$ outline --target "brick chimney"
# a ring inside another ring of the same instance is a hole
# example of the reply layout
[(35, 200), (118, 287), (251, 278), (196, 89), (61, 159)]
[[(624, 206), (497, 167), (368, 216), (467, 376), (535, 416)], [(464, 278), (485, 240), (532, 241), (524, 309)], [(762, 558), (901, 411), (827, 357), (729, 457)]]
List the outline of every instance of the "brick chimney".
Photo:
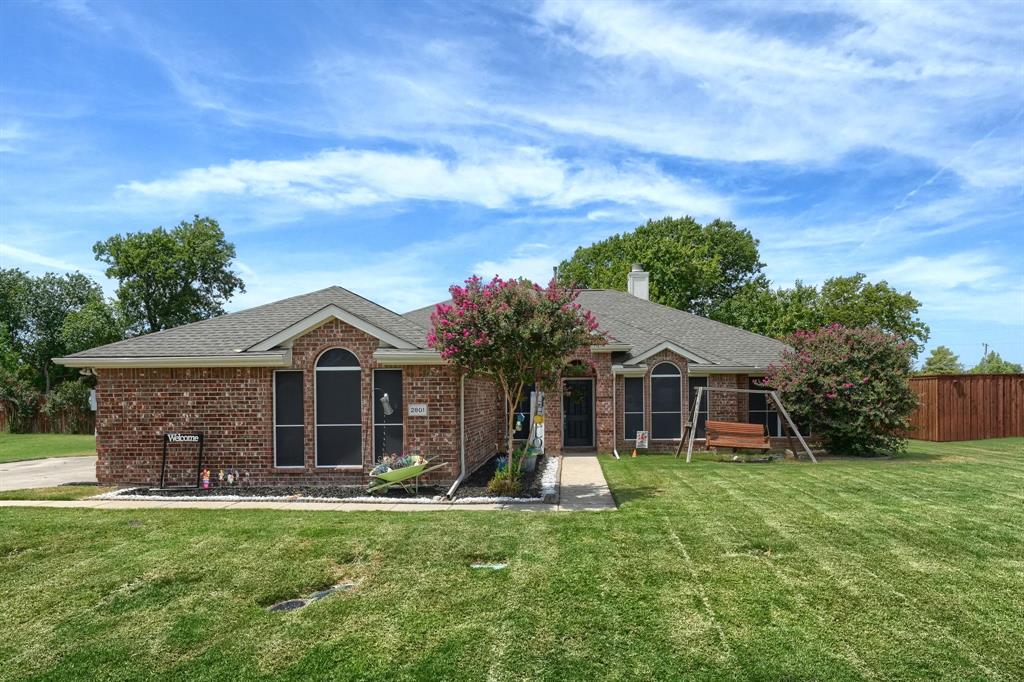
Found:
[(650, 274), (644, 271), (640, 264), (633, 264), (631, 271), (628, 274), (628, 282), (627, 287), (628, 293), (645, 300), (649, 300), (649, 282)]

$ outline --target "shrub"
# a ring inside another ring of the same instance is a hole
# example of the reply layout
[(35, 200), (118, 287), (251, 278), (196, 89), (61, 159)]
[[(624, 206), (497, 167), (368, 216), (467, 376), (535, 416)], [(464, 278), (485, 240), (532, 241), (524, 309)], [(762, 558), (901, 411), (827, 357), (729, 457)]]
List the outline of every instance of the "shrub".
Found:
[(62, 415), (65, 420), (62, 430), (67, 433), (87, 433), (89, 425), (88, 415), (90, 411), (89, 403), (90, 387), (84, 382), (80, 380), (64, 381), (48, 394), (41, 411), (51, 420), (51, 424), (55, 424)]
[(488, 491), (493, 494), (507, 496), (515, 495), (519, 492), (521, 487), (518, 472), (510, 472), (507, 467), (496, 472), (488, 484)]
[(29, 380), (15, 372), (3, 370), (0, 373), (0, 405), (6, 414), (8, 431), (12, 433), (27, 433), (31, 431), (34, 418), (38, 412), (42, 399), (42, 395), (32, 384)]
[(918, 402), (908, 383), (914, 349), (913, 344), (873, 328), (849, 328), (836, 324), (811, 332), (798, 332), (787, 340), (793, 349), (785, 352), (780, 363), (769, 368), (763, 383), (780, 391), (787, 407), (795, 419), (811, 423), (815, 435), (821, 437), (826, 448), (833, 453), (874, 456), (902, 450), (905, 443), (903, 435), (909, 427), (908, 417)]

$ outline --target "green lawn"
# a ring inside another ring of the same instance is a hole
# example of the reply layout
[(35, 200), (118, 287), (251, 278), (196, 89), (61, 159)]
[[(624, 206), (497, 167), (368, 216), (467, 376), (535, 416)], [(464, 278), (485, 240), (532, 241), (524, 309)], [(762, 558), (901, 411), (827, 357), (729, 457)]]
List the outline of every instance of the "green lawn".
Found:
[[(685, 463), (661, 455), (603, 463), (622, 510), (596, 513), (437, 512), (433, 513), (156, 510), (122, 511), (0, 508), (0, 678), (11, 679), (683, 679), (1022, 679), (1024, 667), (1024, 438), (953, 444), (913, 444), (911, 454), (894, 460), (759, 464)], [(292, 613), (270, 614), (262, 607), (343, 579), (358, 581), (359, 587)], [(508, 561), (506, 571), (474, 571), (467, 564), (482, 560)]]
[(0, 432), (0, 463), (38, 459), (50, 457), (74, 456), (95, 455), (95, 437), (91, 435), (47, 434), (13, 434)]
[(116, 487), (100, 487), (96, 485), (62, 485), (53, 487), (20, 489), (0, 491), (0, 500), (57, 500), (62, 501), (82, 499), (113, 491)]

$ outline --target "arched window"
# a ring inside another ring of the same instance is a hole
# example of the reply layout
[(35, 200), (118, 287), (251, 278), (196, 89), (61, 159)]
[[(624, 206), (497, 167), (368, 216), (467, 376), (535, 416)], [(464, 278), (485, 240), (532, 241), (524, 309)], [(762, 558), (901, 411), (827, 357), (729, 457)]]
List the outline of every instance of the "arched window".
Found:
[(682, 376), (678, 367), (669, 361), (658, 364), (652, 371), (651, 382), (651, 406), (652, 420), (651, 439), (678, 439), (681, 435), (681, 424), (682, 420), (681, 399)]
[(316, 362), (315, 379), (316, 465), (321, 467), (362, 466), (361, 368), (356, 357), (347, 350), (336, 348), (324, 352)]

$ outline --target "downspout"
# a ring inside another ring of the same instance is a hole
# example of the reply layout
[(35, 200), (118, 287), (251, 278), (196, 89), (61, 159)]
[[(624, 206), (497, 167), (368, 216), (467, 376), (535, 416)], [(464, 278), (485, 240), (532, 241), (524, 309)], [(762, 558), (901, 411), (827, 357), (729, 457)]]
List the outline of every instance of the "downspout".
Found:
[(613, 428), (613, 454), (616, 459), (620, 459), (620, 456), (617, 450), (617, 377), (612, 371), (613, 391), (613, 408), (612, 412)]
[(465, 427), (464, 382), (465, 376), (463, 373), (460, 377), (460, 473), (454, 482), (446, 495), (446, 499), (452, 499), (455, 492), (466, 476), (465, 443)]

